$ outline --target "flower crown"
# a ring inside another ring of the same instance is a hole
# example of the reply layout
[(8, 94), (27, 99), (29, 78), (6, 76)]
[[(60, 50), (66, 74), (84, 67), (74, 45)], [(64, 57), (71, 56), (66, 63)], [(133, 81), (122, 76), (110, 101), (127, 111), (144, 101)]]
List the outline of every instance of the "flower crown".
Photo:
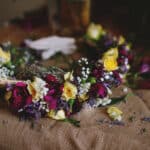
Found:
[[(5, 88), (6, 93), (5, 96), (5, 100), (8, 104), (11, 110), (12, 110), (18, 114), (23, 118), (28, 119), (32, 118), (49, 117), (58, 120), (63, 120), (70, 119), (71, 115), (72, 115), (80, 111), (84, 106), (89, 107), (97, 107), (109, 105), (114, 104), (115, 102), (123, 99), (123, 96), (119, 99), (113, 98), (109, 98), (112, 93), (111, 88), (119, 86), (125, 79), (126, 74), (130, 67), (131, 57), (130, 46), (122, 36), (117, 39), (112, 36), (103, 29), (101, 25), (91, 24), (88, 28), (84, 40), (87, 42), (83, 44), (86, 48), (92, 46), (88, 43), (94, 44), (94, 50), (99, 54), (97, 59), (92, 59), (82, 58), (76, 62), (74, 66), (70, 71), (66, 72), (60, 69), (53, 67), (46, 69), (48, 70), (41, 69), (38, 73), (34, 73), (34, 69), (39, 66), (33, 65), (29, 68), (32, 74), (28, 79), (29, 73), (28, 68), (27, 68), (25, 79), (22, 75), (22, 78), (18, 78), (14, 75), (15, 73), (14, 71), (15, 65), (5, 65), (10, 64), (11, 54), (1, 49), (0, 50), (0, 72), (1, 82), (8, 81), (8, 79), (16, 78), (7, 84)], [(114, 120), (121, 120), (121, 116), (122, 112), (115, 107), (109, 107), (108, 112)], [(21, 79), (20, 81), (15, 79)]]

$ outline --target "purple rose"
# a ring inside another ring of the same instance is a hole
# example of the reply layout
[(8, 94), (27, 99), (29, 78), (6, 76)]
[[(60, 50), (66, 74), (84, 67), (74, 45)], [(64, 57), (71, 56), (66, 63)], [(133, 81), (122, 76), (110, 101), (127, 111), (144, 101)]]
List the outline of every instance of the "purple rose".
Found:
[(98, 96), (98, 97), (102, 98), (106, 97), (107, 93), (107, 88), (101, 83), (97, 83), (93, 85), (92, 86), (90, 91), (90, 95), (94, 97)]
[(32, 102), (32, 98), (27, 89), (27, 85), (26, 84), (22, 82), (18, 82), (14, 87), (12, 91), (12, 95), (10, 103), (12, 104), (10, 104), (13, 110), (17, 111), (27, 105), (31, 104)]
[(104, 72), (103, 69), (103, 68), (104, 67), (100, 66), (97, 68), (93, 69), (92, 74), (92, 76), (96, 77), (98, 79), (102, 77)]

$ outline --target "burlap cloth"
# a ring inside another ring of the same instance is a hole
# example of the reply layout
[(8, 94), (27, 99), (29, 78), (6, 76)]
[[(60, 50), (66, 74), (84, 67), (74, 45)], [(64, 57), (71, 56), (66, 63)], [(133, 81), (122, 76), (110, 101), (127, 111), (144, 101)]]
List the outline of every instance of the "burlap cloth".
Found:
[[(150, 102), (149, 100), (150, 96), (150, 92), (147, 90), (141, 90), (133, 92), (130, 90), (134, 95), (129, 96), (126, 103), (121, 103), (117, 105), (124, 113), (123, 118), (124, 125), (112, 125), (107, 122), (110, 121), (105, 109), (105, 108), (100, 109), (100, 108), (89, 110), (85, 109), (80, 112), (74, 116), (77, 120), (81, 120), (81, 127), (79, 128), (75, 127), (68, 123), (60, 122), (46, 118), (40, 120), (31, 127), (31, 122), (26, 121), (19, 121), (18, 117), (13, 114), (6, 109), (1, 103), (0, 108), (0, 150), (60, 150), (58, 149), (65, 150), (146, 150), (150, 149), (150, 122), (146, 121), (141, 121), (141, 118), (146, 117), (150, 117)], [(117, 96), (121, 94), (122, 87), (113, 91)], [(101, 120), (106, 119), (103, 121)]]

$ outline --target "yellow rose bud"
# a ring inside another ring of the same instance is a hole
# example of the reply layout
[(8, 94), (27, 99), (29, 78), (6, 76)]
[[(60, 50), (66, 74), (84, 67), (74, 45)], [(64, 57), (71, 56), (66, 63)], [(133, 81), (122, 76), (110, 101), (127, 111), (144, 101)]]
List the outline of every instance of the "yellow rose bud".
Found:
[(118, 43), (120, 45), (124, 44), (126, 40), (125, 39), (122, 35), (121, 37), (120, 35)]
[(48, 113), (48, 117), (49, 117), (56, 120), (64, 120), (66, 118), (64, 110), (61, 110), (57, 111), (57, 113), (54, 112), (56, 111), (52, 110)]
[(66, 80), (73, 81), (74, 77), (73, 79), (73, 70), (72, 72), (68, 72), (65, 74), (64, 75), (64, 79)]
[(75, 99), (77, 94), (77, 87), (73, 84), (67, 81), (64, 83), (63, 93), (62, 94), (62, 98), (67, 101), (71, 99)]
[(116, 120), (121, 121), (123, 112), (116, 107), (112, 106), (107, 109), (107, 113), (109, 114), (110, 118), (113, 118), (111, 119)]
[(80, 102), (86, 101), (89, 97), (87, 94), (83, 94), (78, 97)]
[(116, 58), (115, 58), (111, 56), (107, 56), (109, 57), (104, 57), (103, 59), (104, 69), (108, 71), (112, 71), (118, 69), (118, 64)]
[(3, 48), (0, 48), (0, 63), (4, 64), (5, 63), (9, 62), (11, 59), (11, 57), (10, 52), (6, 52), (1, 49)]
[(101, 25), (97, 25), (93, 23), (91, 24), (90, 24), (87, 30), (87, 35), (90, 39), (97, 40), (101, 37), (100, 36), (104, 34), (104, 31)]

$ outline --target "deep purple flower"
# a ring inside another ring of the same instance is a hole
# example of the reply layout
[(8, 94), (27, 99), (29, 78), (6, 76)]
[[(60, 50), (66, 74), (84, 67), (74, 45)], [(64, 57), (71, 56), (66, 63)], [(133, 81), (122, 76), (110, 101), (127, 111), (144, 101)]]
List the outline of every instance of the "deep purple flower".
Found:
[(102, 77), (104, 72), (103, 69), (103, 68), (104, 67), (100, 66), (97, 68), (93, 69), (92, 74), (92, 76), (96, 77), (98, 79)]
[(92, 86), (90, 91), (90, 95), (94, 97), (98, 96), (98, 97), (102, 98), (106, 97), (107, 93), (107, 88), (101, 83), (97, 83), (93, 85)]
[(117, 62), (118, 62), (119, 65), (124, 65), (125, 63), (125, 59), (127, 58), (123, 57), (122, 58), (118, 58)]
[(71, 108), (68, 102), (60, 98), (57, 100), (57, 110), (64, 110), (67, 117), (68, 115), (68, 118), (71, 114), (71, 113), (74, 113), (74, 111), (72, 112), (71, 109)]
[(93, 98), (90, 98), (87, 103), (92, 107), (96, 104), (97, 101)]
[(10, 104), (13, 110), (17, 111), (27, 105), (31, 104), (32, 102), (32, 98), (27, 89), (27, 85), (26, 84), (22, 82), (18, 82), (14, 87), (12, 91), (12, 95), (11, 99)]
[(124, 49), (120, 49), (119, 51), (119, 55), (127, 57), (128, 55), (128, 51)]
[(122, 83), (122, 80), (118, 72), (119, 71), (113, 71), (114, 83), (117, 87), (118, 86)]
[(35, 119), (39, 119), (47, 113), (43, 110), (41, 109), (40, 108), (40, 101), (39, 101), (35, 103), (31, 103), (31, 104), (24, 107), (22, 111), (19, 112), (20, 115), (22, 119), (29, 119), (34, 118)]

